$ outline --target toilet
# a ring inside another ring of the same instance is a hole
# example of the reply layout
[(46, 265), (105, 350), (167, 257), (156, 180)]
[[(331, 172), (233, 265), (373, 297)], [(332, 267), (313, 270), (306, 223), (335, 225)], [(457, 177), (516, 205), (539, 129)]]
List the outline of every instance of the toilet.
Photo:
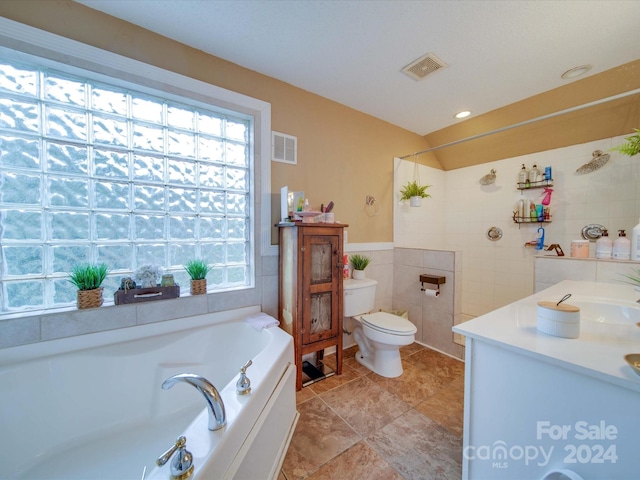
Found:
[(368, 313), (373, 309), (374, 305), (377, 282), (372, 279), (364, 279), (360, 280), (346, 279), (343, 284), (344, 294), (344, 316), (353, 318), (353, 335), (359, 349), (355, 357), (358, 362), (379, 375), (385, 377), (392, 378), (400, 376), (403, 371), (399, 350), (401, 346), (408, 345), (414, 342), (417, 329), (410, 321), (399, 316), (384, 312)]

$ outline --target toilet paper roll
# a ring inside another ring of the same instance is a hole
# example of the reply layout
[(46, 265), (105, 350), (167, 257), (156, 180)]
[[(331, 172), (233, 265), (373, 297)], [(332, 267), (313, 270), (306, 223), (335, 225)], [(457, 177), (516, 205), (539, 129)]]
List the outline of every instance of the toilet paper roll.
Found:
[(440, 292), (439, 290), (425, 289), (424, 292), (426, 297), (435, 297), (439, 296)]

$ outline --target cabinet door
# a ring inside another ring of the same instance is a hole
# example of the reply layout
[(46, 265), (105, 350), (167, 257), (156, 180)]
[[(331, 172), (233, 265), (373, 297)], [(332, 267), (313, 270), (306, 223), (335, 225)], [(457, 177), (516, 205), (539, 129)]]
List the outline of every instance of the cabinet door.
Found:
[(302, 344), (308, 344), (339, 336), (339, 318), (340, 313), (339, 283), (341, 272), (340, 263), (341, 265), (339, 235), (323, 235), (305, 234), (303, 238), (303, 298), (303, 329)]

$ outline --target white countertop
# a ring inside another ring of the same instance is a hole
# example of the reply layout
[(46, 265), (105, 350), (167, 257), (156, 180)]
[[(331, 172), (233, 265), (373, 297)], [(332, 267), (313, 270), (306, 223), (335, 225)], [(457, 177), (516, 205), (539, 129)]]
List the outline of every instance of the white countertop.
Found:
[[(499, 346), (529, 356), (636, 391), (640, 391), (640, 378), (626, 362), (624, 356), (630, 353), (640, 353), (640, 327), (635, 324), (640, 318), (640, 304), (636, 303), (640, 296), (640, 292), (630, 285), (565, 280), (538, 293), (454, 327), (453, 331), (470, 338)], [(616, 304), (626, 307), (634, 319), (623, 324), (615, 323), (602, 323), (585, 309), (581, 308), (580, 335), (578, 339), (569, 339), (552, 336), (536, 331), (537, 301), (558, 301), (567, 293), (573, 294), (565, 303), (580, 306), (581, 300)]]

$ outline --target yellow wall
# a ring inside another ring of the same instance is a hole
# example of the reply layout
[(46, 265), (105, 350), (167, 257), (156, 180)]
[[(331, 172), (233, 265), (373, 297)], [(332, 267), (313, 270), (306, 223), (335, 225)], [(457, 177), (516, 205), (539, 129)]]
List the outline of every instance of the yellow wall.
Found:
[[(288, 185), (290, 190), (303, 190), (313, 206), (334, 201), (336, 218), (349, 225), (349, 242), (393, 242), (393, 156), (428, 149), (428, 142), (421, 136), (272, 78), (254, 72), (71, 1), (31, 0), (3, 0), (0, 4), (1, 16), (172, 71), (271, 103), (272, 109), (272, 129), (298, 137), (298, 166), (272, 162), (272, 192), (278, 192), (281, 186)], [(365, 195), (373, 195), (380, 203), (383, 212), (377, 217), (368, 217), (365, 211)], [(423, 155), (419, 162), (437, 168), (442, 168), (434, 155)]]

